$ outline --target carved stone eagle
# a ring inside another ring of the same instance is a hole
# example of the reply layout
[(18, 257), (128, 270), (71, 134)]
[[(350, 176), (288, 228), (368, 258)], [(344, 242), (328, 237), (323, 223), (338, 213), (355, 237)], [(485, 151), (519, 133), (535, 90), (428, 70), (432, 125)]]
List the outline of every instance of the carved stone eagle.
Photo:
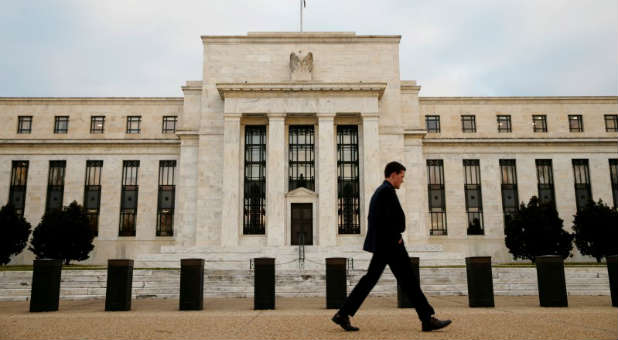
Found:
[(290, 62), (289, 66), (290, 70), (290, 76), (291, 80), (311, 80), (311, 74), (313, 67), (313, 54), (310, 52), (301, 60), (299, 56), (300, 54), (300, 50), (298, 56), (294, 51), (290, 55)]

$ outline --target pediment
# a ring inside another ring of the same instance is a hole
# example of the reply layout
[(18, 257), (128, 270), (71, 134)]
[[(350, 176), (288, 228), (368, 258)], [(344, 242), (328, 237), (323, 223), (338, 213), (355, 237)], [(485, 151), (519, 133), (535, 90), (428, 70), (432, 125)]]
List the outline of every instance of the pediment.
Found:
[(286, 198), (317, 198), (318, 194), (317, 193), (313, 191), (303, 187), (300, 187), (286, 193)]

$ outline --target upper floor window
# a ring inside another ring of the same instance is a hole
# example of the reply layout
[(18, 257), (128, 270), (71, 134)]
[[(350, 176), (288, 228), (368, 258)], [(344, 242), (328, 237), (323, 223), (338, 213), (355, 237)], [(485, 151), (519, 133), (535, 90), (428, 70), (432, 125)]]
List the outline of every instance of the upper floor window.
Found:
[(163, 118), (162, 133), (175, 133), (177, 118), (177, 116), (164, 116)]
[(91, 120), (90, 131), (91, 134), (96, 134), (103, 133), (104, 131), (104, 127), (105, 117), (103, 116), (91, 116)]
[(139, 134), (140, 132), (141, 116), (128, 116), (127, 119), (126, 133), (135, 134)]
[(27, 134), (31, 133), (32, 123), (32, 116), (19, 116), (18, 118), (18, 122), (17, 133), (20, 134)]
[(609, 115), (605, 115), (605, 122), (606, 132), (618, 132), (618, 115), (614, 114), (607, 114)]
[(570, 132), (582, 132), (584, 131), (583, 124), (583, 120), (582, 115), (570, 115), (568, 116), (569, 120), (569, 128)]
[(476, 132), (476, 127), (475, 116), (473, 115), (463, 115), (461, 116), (462, 126), (462, 131), (465, 133), (472, 132), (470, 133)]
[(440, 116), (438, 115), (429, 115), (425, 117), (426, 123), (426, 129), (428, 133), (440, 133)]
[(69, 120), (69, 116), (55, 116), (55, 118), (54, 133), (59, 134), (66, 134), (68, 131)]
[(509, 115), (497, 115), (497, 122), (498, 132), (512, 132), (511, 129), (511, 116)]
[(288, 171), (289, 175), (288, 184), (288, 190), (290, 191), (300, 187), (304, 187), (311, 190), (315, 190), (315, 184), (314, 135), (314, 126), (309, 125), (303, 126), (289, 126), (289, 158)]
[(546, 115), (534, 115), (532, 116), (533, 126), (533, 131), (536, 132), (547, 132), (547, 124)]

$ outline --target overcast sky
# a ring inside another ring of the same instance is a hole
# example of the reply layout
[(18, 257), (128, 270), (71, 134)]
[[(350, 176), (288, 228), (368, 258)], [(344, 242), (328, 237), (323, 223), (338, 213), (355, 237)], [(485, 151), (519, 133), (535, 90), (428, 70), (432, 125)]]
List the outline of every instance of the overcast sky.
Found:
[[(422, 87), (421, 96), (505, 96), (618, 95), (618, 0), (516, 0), (458, 0), (454, 1), (406, 0), (379, 1), (307, 0), (303, 31), (353, 31), (359, 34), (402, 34), (400, 46), (401, 79), (416, 80)], [(74, 0), (0, 0), (0, 96), (183, 96), (180, 87), (187, 80), (200, 80), (202, 70), (202, 50), (201, 35), (243, 35), (250, 31), (299, 31), (299, 0), (198, 0)]]

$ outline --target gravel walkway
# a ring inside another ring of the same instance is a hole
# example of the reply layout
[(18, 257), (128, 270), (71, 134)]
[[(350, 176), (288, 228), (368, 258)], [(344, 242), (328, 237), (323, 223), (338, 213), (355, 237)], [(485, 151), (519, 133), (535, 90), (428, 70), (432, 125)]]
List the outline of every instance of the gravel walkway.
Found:
[(453, 324), (443, 330), (423, 334), (414, 310), (396, 308), (396, 297), (369, 297), (351, 322), (360, 328), (360, 332), (345, 332), (329, 320), (335, 311), (325, 309), (325, 298), (277, 298), (277, 310), (253, 311), (253, 299), (205, 299), (204, 311), (178, 311), (178, 301), (174, 299), (140, 299), (132, 301), (132, 310), (128, 312), (104, 312), (104, 300), (61, 301), (59, 312), (28, 313), (29, 302), (0, 302), (0, 339), (230, 339), (611, 339), (618, 340), (618, 309), (611, 306), (609, 296), (569, 296), (569, 308), (543, 308), (538, 306), (538, 296), (517, 297), (495, 296), (496, 308), (468, 308), (466, 296), (430, 296), (430, 300), (437, 312), (437, 317), (453, 319)]

